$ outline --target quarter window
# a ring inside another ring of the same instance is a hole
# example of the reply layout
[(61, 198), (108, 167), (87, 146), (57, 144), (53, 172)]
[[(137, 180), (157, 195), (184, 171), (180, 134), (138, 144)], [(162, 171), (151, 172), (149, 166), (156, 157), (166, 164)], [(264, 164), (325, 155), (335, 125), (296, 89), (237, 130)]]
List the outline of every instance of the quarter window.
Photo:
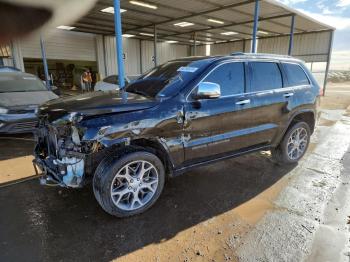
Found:
[(281, 73), (279, 68), (277, 64), (272, 62), (251, 62), (250, 64), (252, 72), (251, 73), (251, 87), (253, 92), (258, 91), (270, 90), (273, 89), (282, 88), (283, 85)]
[(296, 64), (292, 64), (284, 63), (283, 65), (286, 72), (289, 84), (291, 86), (309, 85), (310, 83), (304, 71), (300, 66)]
[(215, 69), (202, 81), (205, 82), (210, 82), (219, 84), (221, 89), (221, 96), (226, 96), (244, 93), (244, 85), (245, 81), (244, 70), (244, 64), (240, 62), (236, 62), (234, 63), (227, 63), (220, 66)]

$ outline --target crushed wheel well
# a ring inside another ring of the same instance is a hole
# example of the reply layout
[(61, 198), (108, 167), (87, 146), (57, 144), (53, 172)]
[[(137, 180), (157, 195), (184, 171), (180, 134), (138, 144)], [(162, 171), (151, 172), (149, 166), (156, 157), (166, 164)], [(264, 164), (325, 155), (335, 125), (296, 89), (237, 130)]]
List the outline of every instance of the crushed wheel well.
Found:
[(293, 123), (299, 122), (301, 121), (305, 122), (309, 125), (311, 133), (311, 135), (314, 131), (315, 127), (315, 116), (313, 112), (303, 112), (305, 113), (301, 113), (295, 116), (292, 122)]

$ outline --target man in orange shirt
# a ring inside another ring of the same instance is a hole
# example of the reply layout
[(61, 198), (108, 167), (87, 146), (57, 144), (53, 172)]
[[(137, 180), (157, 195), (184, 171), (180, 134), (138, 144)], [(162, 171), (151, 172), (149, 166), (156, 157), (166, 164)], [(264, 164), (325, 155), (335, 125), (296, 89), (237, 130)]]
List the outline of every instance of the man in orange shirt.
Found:
[(83, 93), (85, 91), (89, 91), (87, 92), (91, 91), (92, 77), (90, 72), (89, 69), (86, 69), (82, 75), (81, 77), (82, 81), (82, 89)]

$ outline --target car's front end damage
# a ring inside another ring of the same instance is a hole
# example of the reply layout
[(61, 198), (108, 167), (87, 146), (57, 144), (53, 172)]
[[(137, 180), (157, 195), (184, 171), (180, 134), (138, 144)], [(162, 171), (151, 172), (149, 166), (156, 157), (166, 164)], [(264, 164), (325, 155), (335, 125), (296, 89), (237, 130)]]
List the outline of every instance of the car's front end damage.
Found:
[[(149, 108), (156, 104), (144, 98), (129, 95), (129, 101), (125, 103), (116, 104), (116, 97), (109, 94), (104, 95), (87, 95), (69, 100), (58, 100), (42, 105), (39, 109), (37, 130), (35, 135), (36, 139), (36, 145), (34, 151), (35, 158), (33, 162), (36, 173), (42, 175), (40, 180), (42, 184), (50, 185), (52, 184), (61, 186), (74, 188), (81, 187), (92, 177), (97, 166), (106, 155), (111, 151), (127, 143), (125, 136), (121, 138), (115, 136), (115, 132), (111, 137), (106, 136), (107, 129), (120, 130), (123, 134), (126, 126), (118, 121), (118, 117), (123, 116), (127, 113)], [(87, 101), (94, 104), (93, 108)], [(123, 126), (118, 128), (115, 127), (121, 125)]]
[(38, 173), (41, 171), (42, 176), (41, 183), (46, 184), (55, 184), (67, 187), (82, 187), (85, 176), (86, 176), (92, 173), (93, 160), (92, 155), (100, 150), (98, 142), (82, 142), (81, 138), (85, 129), (76, 126), (74, 122), (69, 122), (62, 124), (56, 124), (49, 123), (45, 117), (41, 117), (39, 120), (38, 130), (36, 134), (36, 146), (34, 150), (35, 155), (34, 166)]

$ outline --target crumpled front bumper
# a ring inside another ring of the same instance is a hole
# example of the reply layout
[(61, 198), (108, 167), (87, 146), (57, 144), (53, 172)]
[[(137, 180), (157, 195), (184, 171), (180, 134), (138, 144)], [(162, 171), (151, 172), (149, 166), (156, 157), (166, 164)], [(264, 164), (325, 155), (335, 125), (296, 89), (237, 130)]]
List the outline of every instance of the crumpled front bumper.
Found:
[(66, 157), (62, 159), (57, 159), (50, 157), (46, 159), (42, 159), (37, 155), (33, 161), (33, 163), (36, 174), (41, 176), (40, 183), (44, 185), (55, 185), (63, 187), (79, 188), (83, 186), (85, 170), (85, 158), (70, 157)]

